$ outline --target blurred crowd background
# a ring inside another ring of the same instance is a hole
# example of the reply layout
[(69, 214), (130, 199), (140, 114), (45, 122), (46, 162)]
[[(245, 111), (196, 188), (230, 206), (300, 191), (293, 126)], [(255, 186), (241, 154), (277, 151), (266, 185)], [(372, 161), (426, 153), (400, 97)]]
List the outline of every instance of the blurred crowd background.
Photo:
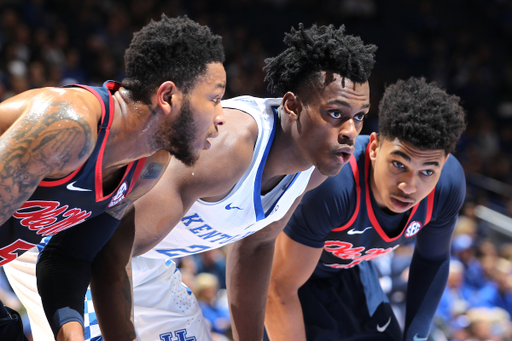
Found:
[[(456, 154), (466, 172), (468, 187), (466, 202), (461, 214), (453, 242), (449, 283), (443, 296), (429, 340), (512, 340), (511, 314), (512, 310), (512, 171), (512, 0), (502, 0), (206, 0), (0, 0), (0, 101), (31, 88), (79, 83), (100, 85), (106, 80), (123, 80), (123, 54), (134, 32), (163, 13), (169, 16), (188, 15), (224, 38), (228, 86), (225, 98), (246, 94), (264, 97), (274, 96), (267, 91), (262, 70), (265, 58), (276, 55), (285, 48), (282, 41), (285, 33), (300, 23), (346, 25), (346, 33), (361, 36), (364, 42), (378, 45), (375, 69), (370, 80), (372, 101), (371, 115), (365, 123), (363, 134), (378, 130), (377, 113), (378, 103), (386, 85), (411, 76), (423, 76), (429, 81), (435, 81), (450, 93), (460, 96), (467, 113), (468, 127), (459, 144)], [(225, 293), (225, 250), (221, 249), (178, 260), (184, 280), (196, 294), (218, 340), (230, 340), (230, 324)], [(382, 275), (382, 285), (396, 309), (397, 316), (404, 318), (407, 273), (413, 245), (404, 245), (392, 254), (376, 260)], [(0, 297), (6, 304), (16, 307), (19, 303), (9, 290), (8, 283), (2, 277)]]

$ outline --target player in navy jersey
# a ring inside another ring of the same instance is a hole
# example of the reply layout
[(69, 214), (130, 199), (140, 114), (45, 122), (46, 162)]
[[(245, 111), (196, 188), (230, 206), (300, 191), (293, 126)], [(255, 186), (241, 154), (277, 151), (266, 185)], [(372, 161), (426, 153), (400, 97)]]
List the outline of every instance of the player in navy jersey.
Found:
[[(0, 103), (0, 224), (0, 265), (6, 264), (41, 241), (44, 236), (55, 235), (41, 255), (38, 271), (39, 288), (48, 318), (58, 339), (83, 340), (83, 299), (87, 286), (76, 286), (76, 282), (89, 282), (93, 257), (113, 233), (127, 204), (148, 191), (162, 174), (172, 155), (188, 165), (193, 165), (200, 150), (210, 147), (207, 139), (217, 135), (217, 125), (222, 124), (224, 117), (220, 102), (225, 89), (224, 53), (220, 36), (213, 36), (209, 30), (187, 18), (170, 19), (163, 15), (160, 21), (152, 22), (136, 33), (125, 55), (126, 77), (121, 84), (106, 82), (103, 87), (74, 86), (63, 88), (45, 88), (30, 90)], [(0, 304), (0, 319), (9, 318), (7, 311)], [(9, 339), (0, 329), (0, 340)]]
[[(451, 153), (465, 127), (464, 112), (457, 97), (449, 95), (432, 83), (428, 83), (423, 79), (411, 78), (388, 87), (379, 106), (379, 133), (358, 137), (349, 167), (344, 167), (340, 173), (305, 195), (283, 232), (277, 239), (265, 323), (270, 340), (395, 340), (418, 341), (427, 339), (434, 315), (447, 281), (448, 274), (451, 236), (465, 196), (465, 179), (462, 167)], [(409, 274), (405, 331), (401, 331), (387, 299), (380, 286), (377, 272), (371, 260), (396, 248), (402, 243), (415, 239), (415, 250)]]

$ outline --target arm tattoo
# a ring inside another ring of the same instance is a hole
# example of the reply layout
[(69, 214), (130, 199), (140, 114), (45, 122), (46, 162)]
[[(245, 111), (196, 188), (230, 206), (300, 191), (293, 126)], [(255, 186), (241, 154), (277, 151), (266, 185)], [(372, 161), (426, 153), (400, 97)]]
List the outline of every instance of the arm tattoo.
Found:
[[(62, 170), (73, 157), (73, 151), (79, 149), (78, 159), (91, 152), (93, 146), (92, 133), (88, 122), (74, 111), (69, 102), (53, 102), (50, 109), (46, 110), (43, 114), (26, 117), (9, 131), (0, 137), (0, 224), (9, 218), (31, 195), (39, 183), (40, 179), (48, 174)], [(65, 121), (66, 128), (59, 127), (60, 123)]]
[(106, 213), (107, 213), (116, 219), (120, 220), (123, 216), (125, 211), (132, 205), (132, 201), (126, 198), (118, 204), (106, 211)]
[(160, 163), (152, 163), (150, 164), (149, 164), (145, 172), (142, 174), (141, 179), (158, 179), (161, 175), (165, 166)]

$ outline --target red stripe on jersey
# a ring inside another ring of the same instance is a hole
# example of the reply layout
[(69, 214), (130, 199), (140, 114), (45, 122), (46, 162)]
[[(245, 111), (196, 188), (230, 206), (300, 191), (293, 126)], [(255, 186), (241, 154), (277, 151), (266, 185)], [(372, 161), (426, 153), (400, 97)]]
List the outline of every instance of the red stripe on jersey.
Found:
[(83, 165), (77, 169), (67, 176), (61, 179), (52, 181), (53, 180), (44, 180), (40, 182), (38, 186), (45, 187), (53, 187), (61, 185), (66, 183), (70, 181), (80, 170), (83, 166)]
[(111, 125), (114, 117), (114, 111), (115, 111), (113, 99), (111, 94), (109, 92), (109, 121), (105, 129), (105, 134), (97, 159), (95, 175), (95, 184), (96, 200), (97, 202), (101, 201), (110, 196), (113, 192), (106, 196), (103, 196), (103, 181), (102, 172), (103, 156), (106, 144), (107, 143)]
[(369, 175), (370, 159), (369, 155), (370, 145), (369, 143), (365, 155), (365, 179), (367, 179), (366, 192), (366, 201), (368, 216), (373, 226), (383, 240), (387, 242), (391, 242), (399, 238), (404, 232), (408, 226), (412, 217), (413, 217), (421, 201), (416, 204), (413, 208), (408, 220), (400, 234), (394, 238), (390, 238), (384, 231), (377, 220), (372, 206), (370, 195), (370, 182)]
[(425, 223), (424, 225), (427, 225), (431, 219), (432, 214), (433, 210), (435, 193), (435, 186), (434, 188), (428, 196), (427, 207), (427, 213)]
[(356, 198), (357, 202), (355, 211), (348, 223), (340, 227), (334, 229), (331, 231), (342, 231), (348, 228), (353, 224), (357, 217), (359, 213), (360, 205), (360, 193), (361, 191), (359, 179), (359, 170), (354, 155), (352, 155), (349, 161), (352, 171), (353, 172), (356, 184), (356, 194), (357, 192)]
[(138, 163), (133, 175), (130, 187), (126, 194), (126, 196), (130, 193), (138, 179), (139, 176), (143, 168), (146, 158), (143, 158), (138, 160)]

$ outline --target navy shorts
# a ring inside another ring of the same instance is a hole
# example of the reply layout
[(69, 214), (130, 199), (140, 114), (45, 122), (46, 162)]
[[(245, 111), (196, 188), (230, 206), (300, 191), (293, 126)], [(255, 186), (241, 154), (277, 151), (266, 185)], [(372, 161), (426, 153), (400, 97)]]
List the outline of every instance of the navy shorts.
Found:
[(372, 262), (364, 262), (359, 265), (349, 269), (343, 269), (329, 277), (320, 278), (313, 276), (299, 289), (298, 293), (302, 308), (306, 330), (306, 340), (314, 341), (398, 341), (403, 339), (403, 334), (390, 304), (380, 286), (377, 272)]

